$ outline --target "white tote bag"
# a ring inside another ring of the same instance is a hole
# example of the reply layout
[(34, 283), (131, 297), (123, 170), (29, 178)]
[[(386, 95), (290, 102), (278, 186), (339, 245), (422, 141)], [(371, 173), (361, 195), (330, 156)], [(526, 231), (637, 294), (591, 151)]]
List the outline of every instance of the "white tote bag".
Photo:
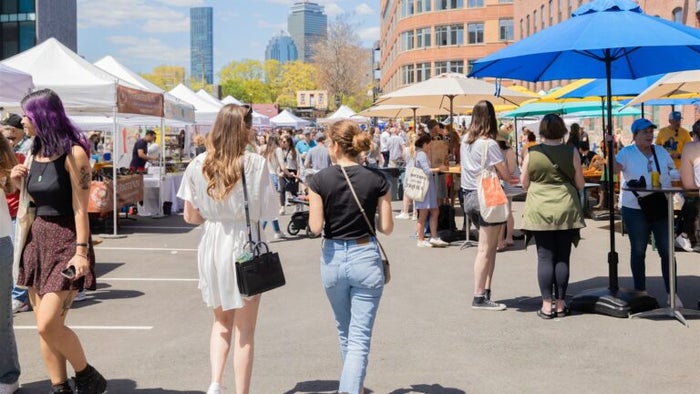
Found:
[(428, 177), (423, 170), (414, 166), (406, 167), (406, 171), (403, 185), (404, 193), (409, 199), (420, 202), (424, 201), (429, 186)]
[(481, 161), (482, 171), (477, 180), (477, 192), (479, 203), (481, 217), (484, 222), (491, 223), (501, 223), (507, 221), (508, 209), (507, 198), (501, 185), (498, 175), (492, 166), (485, 167), (488, 145), (488, 141), (484, 141), (484, 148)]

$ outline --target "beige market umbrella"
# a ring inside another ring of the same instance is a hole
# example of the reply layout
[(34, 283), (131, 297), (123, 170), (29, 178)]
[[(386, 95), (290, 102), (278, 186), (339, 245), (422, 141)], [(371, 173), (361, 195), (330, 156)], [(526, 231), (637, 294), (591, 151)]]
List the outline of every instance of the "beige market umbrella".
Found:
[(700, 98), (700, 70), (688, 70), (690, 71), (673, 72), (665, 75), (628, 103), (626, 106), (638, 104), (654, 99), (677, 98)]
[(420, 106), (402, 105), (375, 105), (358, 113), (358, 115), (369, 117), (381, 117), (392, 118), (414, 116), (445, 115), (449, 115), (449, 110), (442, 108), (432, 108)]
[[(534, 97), (530, 94), (516, 91), (481, 80), (470, 78), (458, 73), (444, 73), (429, 79), (397, 90), (386, 94), (377, 99), (375, 105), (411, 105), (423, 107), (448, 109), (451, 115), (455, 106), (461, 107), (472, 106), (482, 100), (488, 100), (495, 105), (504, 104), (518, 104)], [(452, 116), (449, 121), (452, 123)]]

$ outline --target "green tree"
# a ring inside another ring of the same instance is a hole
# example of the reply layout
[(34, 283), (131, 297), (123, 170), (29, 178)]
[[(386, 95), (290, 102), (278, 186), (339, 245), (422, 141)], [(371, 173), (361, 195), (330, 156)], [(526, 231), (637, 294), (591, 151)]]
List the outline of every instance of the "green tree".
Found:
[(161, 65), (154, 68), (150, 74), (141, 74), (142, 77), (166, 91), (170, 90), (179, 84), (185, 82), (185, 69), (184, 67), (169, 65)]
[(312, 64), (304, 63), (300, 61), (288, 62), (282, 65), (281, 78), (281, 89), (276, 101), (281, 107), (296, 107), (296, 92), (300, 90), (315, 90), (319, 88), (318, 81), (318, 75), (316, 67)]

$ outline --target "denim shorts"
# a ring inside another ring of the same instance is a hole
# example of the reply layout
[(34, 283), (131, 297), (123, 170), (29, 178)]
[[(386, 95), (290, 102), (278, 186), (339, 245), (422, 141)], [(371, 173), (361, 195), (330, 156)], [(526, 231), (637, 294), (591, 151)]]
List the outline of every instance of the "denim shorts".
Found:
[(486, 227), (495, 226), (499, 226), (505, 224), (506, 222), (491, 223), (485, 222), (481, 216), (477, 190), (460, 189), (460, 193), (462, 194), (464, 213), (469, 216), (471, 222), (476, 224), (478, 228), (482, 226)]

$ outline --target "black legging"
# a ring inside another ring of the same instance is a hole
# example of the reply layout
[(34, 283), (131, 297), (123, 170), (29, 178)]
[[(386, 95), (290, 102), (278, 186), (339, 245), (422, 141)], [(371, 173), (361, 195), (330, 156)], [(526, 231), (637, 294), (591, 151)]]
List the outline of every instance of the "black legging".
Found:
[(554, 286), (554, 298), (560, 300), (565, 298), (569, 280), (569, 268), (571, 247), (573, 238), (576, 230), (557, 230), (555, 231), (533, 231), (537, 247), (538, 261), (538, 281), (541, 294), (544, 299), (551, 299)]

